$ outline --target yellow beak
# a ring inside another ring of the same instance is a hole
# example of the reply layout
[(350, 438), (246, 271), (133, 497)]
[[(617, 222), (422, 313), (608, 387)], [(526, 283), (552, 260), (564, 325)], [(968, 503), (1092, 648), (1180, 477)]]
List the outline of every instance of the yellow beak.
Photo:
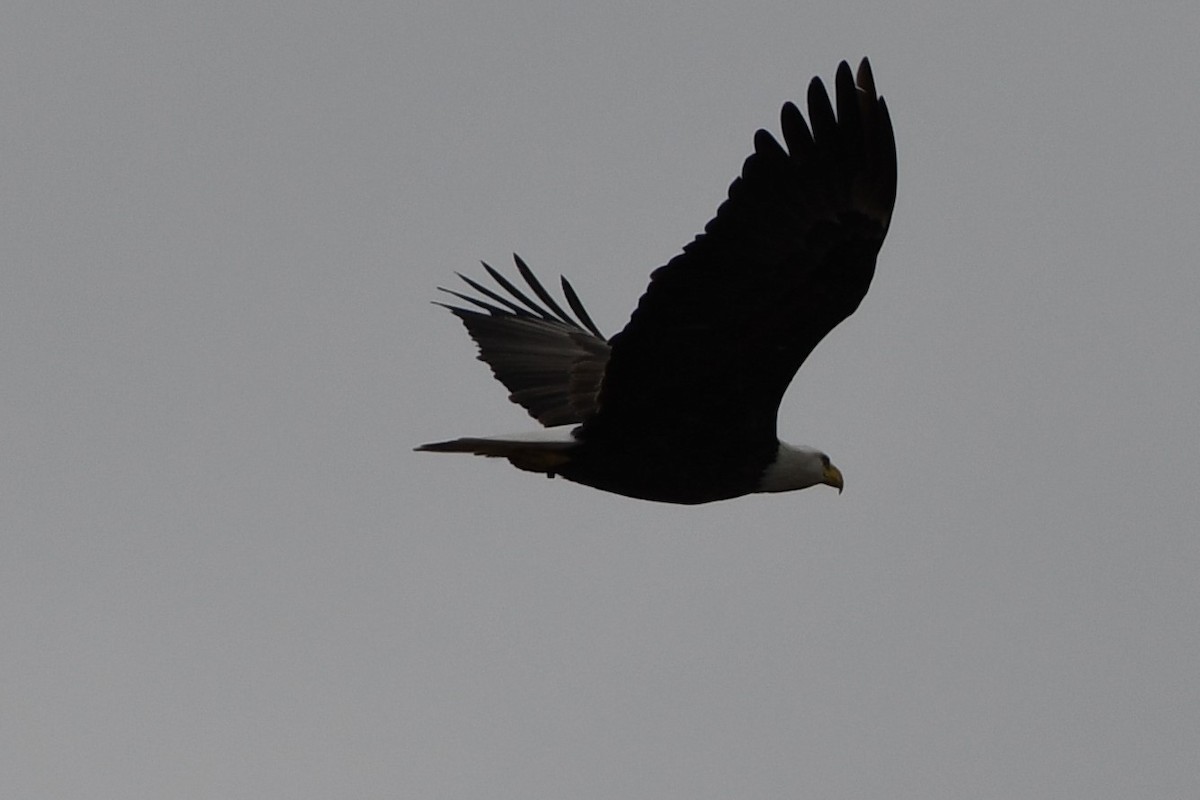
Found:
[(829, 464), (824, 470), (822, 483), (837, 488), (839, 494), (842, 493), (844, 486), (843, 476), (841, 472), (836, 466)]

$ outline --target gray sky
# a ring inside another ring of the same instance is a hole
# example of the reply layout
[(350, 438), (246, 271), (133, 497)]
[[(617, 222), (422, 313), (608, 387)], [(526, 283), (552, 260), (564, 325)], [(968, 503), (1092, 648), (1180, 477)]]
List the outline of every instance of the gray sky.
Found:
[[(0, 479), (6, 488), (0, 511), (0, 795), (9, 798), (1176, 798), (1200, 796), (1200, 336), (1198, 259), (1200, 12), (1194, 3), (676, 3), (442, 3), (13, 3), (0, 18), (0, 249)], [(899, 203), (870, 296), (803, 368), (780, 413), (783, 437), (825, 448), (847, 475), (845, 495), (823, 488), (686, 509), (643, 503), (525, 474), (488, 460), (411, 453), (423, 441), (533, 427), (479, 362), (460, 324), (428, 300), (482, 258), (507, 269), (515, 249), (545, 278), (569, 275), (605, 333), (621, 328), (653, 269), (677, 252), (713, 214), (761, 126), (777, 131), (779, 105), (866, 54), (894, 114), (900, 159)]]

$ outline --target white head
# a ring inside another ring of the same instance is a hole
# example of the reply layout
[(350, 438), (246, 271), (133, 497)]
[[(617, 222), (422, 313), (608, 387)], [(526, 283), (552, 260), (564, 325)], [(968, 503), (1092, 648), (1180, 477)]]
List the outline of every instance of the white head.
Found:
[(825, 453), (807, 446), (795, 446), (780, 442), (777, 451), (775, 459), (763, 472), (757, 492), (778, 492), (802, 489), (819, 484), (834, 486), (841, 493), (844, 485), (842, 474)]

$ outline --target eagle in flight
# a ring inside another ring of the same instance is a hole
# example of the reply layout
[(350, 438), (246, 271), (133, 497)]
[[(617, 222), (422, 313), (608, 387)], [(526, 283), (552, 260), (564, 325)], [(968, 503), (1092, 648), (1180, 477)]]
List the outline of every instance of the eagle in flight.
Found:
[(759, 492), (789, 491), (824, 483), (842, 490), (843, 476), (824, 452), (777, 439), (777, 412), (785, 390), (816, 344), (857, 308), (868, 290), (894, 206), (897, 178), (895, 141), (887, 106), (876, 91), (870, 65), (864, 58), (855, 75), (845, 61), (836, 70), (834, 105), (819, 77), (807, 87), (808, 123), (794, 103), (785, 103), (780, 117), (784, 146), (763, 129), (755, 134), (754, 149), (711, 222), (682, 252), (656, 271), (625, 328), (606, 340), (565, 278), (561, 282), (568, 313), (517, 256), (515, 266), (534, 297), (484, 263), (497, 289), (460, 275), (477, 296), (443, 289), (463, 304), (446, 306), (463, 322), (485, 361), (518, 403), (545, 428), (529, 434), (463, 438), (422, 445), (416, 450), (466, 453), (507, 459), (515, 466), (634, 498), (693, 505)]

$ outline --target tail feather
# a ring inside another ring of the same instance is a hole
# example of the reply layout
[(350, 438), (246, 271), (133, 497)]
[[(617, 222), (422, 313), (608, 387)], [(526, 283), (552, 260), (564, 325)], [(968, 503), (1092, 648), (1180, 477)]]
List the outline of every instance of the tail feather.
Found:
[(515, 466), (524, 470), (552, 475), (570, 460), (570, 450), (577, 445), (573, 439), (525, 439), (518, 437), (466, 437), (457, 439), (420, 445), (414, 450), (425, 452), (466, 453), (488, 457), (506, 458)]

